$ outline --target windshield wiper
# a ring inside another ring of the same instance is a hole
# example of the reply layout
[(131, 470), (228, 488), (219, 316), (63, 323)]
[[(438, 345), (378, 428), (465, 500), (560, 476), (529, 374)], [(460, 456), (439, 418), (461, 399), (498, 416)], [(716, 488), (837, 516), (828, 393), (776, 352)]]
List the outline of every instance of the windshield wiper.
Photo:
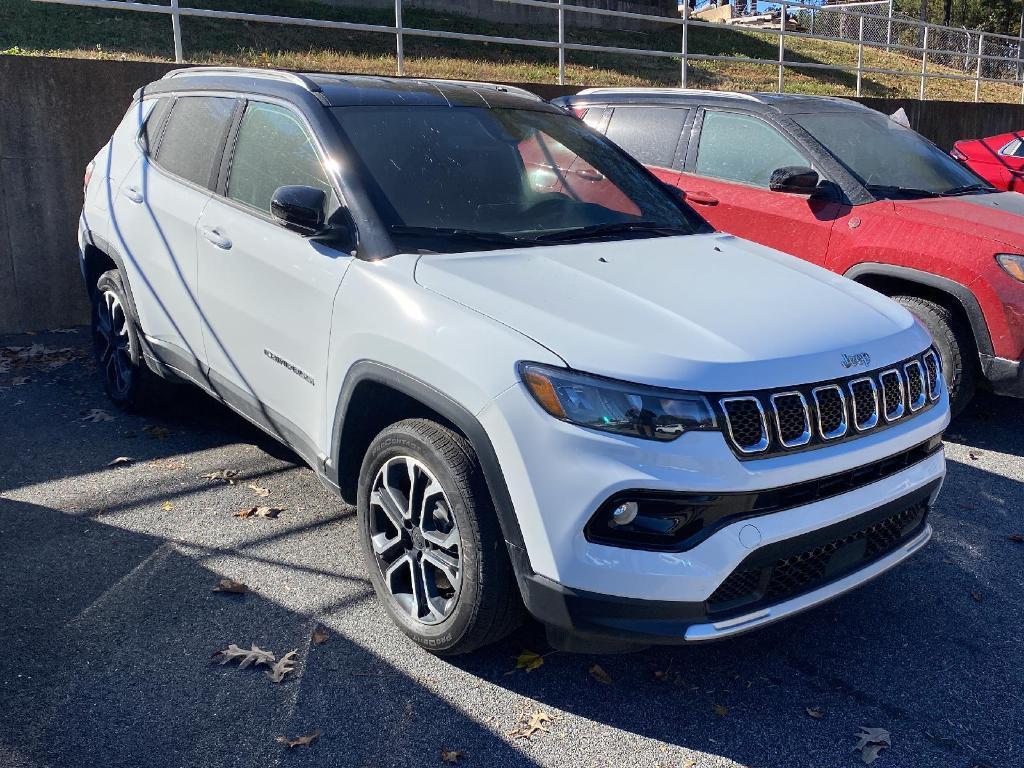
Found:
[(950, 196), (955, 196), (969, 194), (977, 192), (983, 192), (988, 193), (997, 191), (986, 183), (974, 183), (972, 184), (964, 185), (951, 188), (941, 193), (943, 197)]
[(866, 184), (866, 188), (869, 192), (876, 193), (882, 196), (888, 197), (897, 196), (928, 198), (940, 197), (939, 193), (922, 189), (894, 185)]
[(627, 222), (605, 223), (548, 233), (537, 236), (536, 240), (542, 242), (551, 242), (584, 239), (626, 233), (640, 232), (666, 236), (693, 234), (690, 229), (668, 225), (661, 225), (654, 222)]
[(514, 246), (535, 245), (535, 241), (530, 238), (523, 238), (499, 232), (481, 231), (459, 228), (432, 227), (401, 225), (391, 225), (388, 230), (394, 235), (418, 237), (433, 237), (465, 240), (483, 243)]

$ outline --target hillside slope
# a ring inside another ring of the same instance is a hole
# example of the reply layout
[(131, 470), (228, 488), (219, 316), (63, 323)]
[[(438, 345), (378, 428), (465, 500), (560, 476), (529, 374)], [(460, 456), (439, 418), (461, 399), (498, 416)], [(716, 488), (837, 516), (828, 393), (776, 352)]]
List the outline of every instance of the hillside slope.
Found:
[[(184, 17), (182, 24), (186, 59), (194, 63), (223, 63), (316, 70), (388, 74), (397, 72), (392, 35)], [(35, 3), (28, 0), (5, 0), (0, 7), (0, 53), (122, 59), (168, 60), (173, 58), (170, 20), (166, 16)], [(557, 52), (514, 45), (486, 44), (405, 36), (406, 75), (530, 82), (556, 82)], [(567, 52), (567, 82), (590, 85), (679, 85), (679, 61), (658, 57)], [(332, 7), (312, 0), (186, 0), (183, 5), (258, 13), (382, 24), (393, 23), (391, 12)], [(776, 90), (776, 66), (730, 62), (695, 62), (690, 65), (690, 86), (716, 89)], [(723, 29), (690, 29), (690, 49), (693, 53), (769, 59), (777, 57), (777, 36)], [(449, 14), (407, 9), (403, 19), (406, 27), (457, 31), (546, 40), (556, 39), (556, 26), (512, 27)], [(568, 41), (654, 50), (680, 50), (680, 30), (674, 28), (650, 33), (571, 30)], [(855, 74), (788, 67), (784, 75), (787, 92), (852, 96), (856, 81)], [(854, 65), (857, 46), (844, 43), (793, 39), (787, 42), (788, 61)], [(917, 98), (919, 82), (917, 76), (864, 75), (862, 90), (864, 96)], [(920, 68), (919, 59), (865, 47), (864, 66), (917, 72)], [(927, 85), (927, 99), (974, 100), (973, 82), (930, 79)], [(980, 90), (982, 101), (1018, 103), (1021, 98), (1020, 86), (985, 83)], [(956, 71), (935, 66), (932, 71)]]

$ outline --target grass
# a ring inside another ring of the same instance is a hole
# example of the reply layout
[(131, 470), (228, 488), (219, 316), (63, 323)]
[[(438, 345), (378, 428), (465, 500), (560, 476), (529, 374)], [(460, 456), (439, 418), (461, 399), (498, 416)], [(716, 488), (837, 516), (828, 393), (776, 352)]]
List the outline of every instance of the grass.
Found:
[[(391, 35), (198, 18), (182, 18), (185, 55), (189, 62), (229, 64), (357, 73), (396, 74), (394, 39)], [(128, 60), (172, 60), (171, 21), (166, 16), (35, 3), (28, 0), (5, 0), (0, 7), (0, 53)], [(520, 82), (557, 82), (557, 52), (512, 45), (405, 37), (405, 67), (407, 75)], [(568, 51), (566, 82), (579, 85), (679, 85), (680, 61), (666, 58)], [(313, 0), (188, 0), (187, 6), (387, 25), (394, 22), (390, 11), (333, 7)], [(777, 66), (736, 62), (690, 62), (689, 85), (720, 90), (776, 90)], [(777, 36), (762, 33), (723, 28), (690, 30), (690, 52), (767, 59), (777, 58)], [(550, 40), (555, 38), (554, 18), (550, 26), (510, 26), (444, 13), (407, 9), (403, 20), (406, 27)], [(679, 50), (679, 28), (638, 32), (570, 29), (568, 41), (652, 50)], [(787, 67), (785, 71), (786, 92), (831, 95), (854, 95), (856, 74)], [(794, 39), (787, 41), (787, 61), (854, 66), (858, 49), (852, 44)], [(918, 77), (871, 74), (862, 77), (863, 96), (918, 98)], [(974, 97), (973, 82), (929, 78), (926, 98), (970, 102)], [(919, 72), (920, 59), (865, 47), (864, 66)], [(981, 101), (1020, 103), (1021, 88), (1011, 84), (982, 83)], [(958, 73), (962, 71), (932, 64), (928, 71)]]

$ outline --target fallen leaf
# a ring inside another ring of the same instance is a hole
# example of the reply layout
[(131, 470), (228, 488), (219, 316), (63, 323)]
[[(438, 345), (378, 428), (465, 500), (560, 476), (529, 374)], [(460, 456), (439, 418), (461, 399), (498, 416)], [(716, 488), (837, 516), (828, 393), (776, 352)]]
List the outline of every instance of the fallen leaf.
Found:
[(805, 711), (811, 718), (816, 719), (820, 719), (824, 717), (824, 712), (821, 708), (815, 707), (805, 707)]
[(101, 409), (91, 409), (83, 416), (82, 421), (93, 423), (106, 422), (113, 421), (114, 417), (106, 411)]
[(243, 669), (251, 665), (270, 665), (277, 661), (275, 655), (271, 652), (262, 650), (253, 644), (249, 650), (241, 648), (234, 644), (230, 644), (227, 648), (215, 652), (214, 656), (223, 656), (220, 662), (221, 666), (233, 660), (240, 660), (239, 668)]
[(276, 737), (276, 742), (288, 747), (289, 749), (298, 746), (302, 746), (309, 747), (322, 735), (319, 729), (308, 734), (294, 738), (288, 738), (284, 736), (280, 736)]
[(239, 473), (235, 470), (224, 469), (202, 474), (200, 478), (204, 479), (224, 481), (229, 484), (234, 484), (233, 478)]
[(973, 591), (970, 593), (973, 600), (978, 603), (983, 603), (984, 597), (982, 593), (978, 591)]
[(526, 672), (530, 672), (540, 667), (544, 662), (543, 656), (529, 650), (525, 650), (520, 653), (516, 659), (516, 668), (525, 670)]
[(163, 439), (167, 438), (171, 433), (169, 429), (165, 427), (156, 425), (147, 425), (141, 430), (146, 434), (152, 438)]
[(594, 679), (603, 684), (612, 684), (613, 681), (609, 674), (599, 665), (595, 663), (589, 669), (589, 673)]
[(862, 726), (857, 734), (858, 742), (853, 751), (861, 750), (861, 759), (866, 764), (870, 764), (876, 760), (881, 750), (891, 746), (891, 739), (890, 734), (887, 730), (880, 728), (871, 728)]
[(1020, 544), (1020, 543), (1024, 543), (1024, 534), (1013, 534), (1007, 537), (1009, 541)]
[(171, 502), (167, 501), (165, 501), (162, 505), (162, 510), (166, 512), (167, 511), (171, 511), (174, 507), (174, 506)]
[(314, 629), (311, 636), (311, 642), (315, 645), (323, 645), (329, 638), (328, 632), (326, 630), (323, 626), (318, 624)]
[(524, 716), (519, 726), (507, 735), (517, 738), (522, 738), (530, 740), (536, 732), (550, 732), (546, 725), (552, 723), (552, 717), (545, 712), (540, 711), (532, 713), (528, 718)]
[(969, 457), (970, 459), (975, 461), (979, 460), (980, 456), (972, 451), (973, 452), (969, 452)]
[(221, 578), (212, 589), (213, 592), (220, 592), (234, 594), (243, 594), (248, 591), (248, 587), (243, 583), (235, 581), (229, 578)]
[(293, 650), (285, 655), (273, 666), (271, 670), (265, 673), (270, 680), (275, 683), (281, 683), (287, 674), (294, 671), (295, 663), (294, 657), (297, 655), (297, 651)]
[(728, 708), (722, 705), (718, 704), (714, 704), (713, 707), (714, 714), (718, 716), (723, 717), (728, 713)]
[(259, 506), (242, 509), (233, 515), (241, 518), (262, 517), (260, 518), (274, 519), (287, 508)]
[(440, 755), (442, 762), (451, 764), (458, 763), (460, 759), (464, 756), (464, 752), (457, 750), (448, 750), (443, 747), (442, 746)]
[(258, 496), (264, 498), (270, 496), (270, 491), (268, 488), (262, 487), (255, 483), (251, 483), (247, 486)]
[(113, 467), (131, 464), (135, 461), (132, 457), (122, 456), (118, 456), (111, 461), (106, 464), (107, 467)]
[(982, 497), (988, 500), (1003, 506), (1006, 504), (1005, 499), (999, 496), (984, 490), (978, 491)]

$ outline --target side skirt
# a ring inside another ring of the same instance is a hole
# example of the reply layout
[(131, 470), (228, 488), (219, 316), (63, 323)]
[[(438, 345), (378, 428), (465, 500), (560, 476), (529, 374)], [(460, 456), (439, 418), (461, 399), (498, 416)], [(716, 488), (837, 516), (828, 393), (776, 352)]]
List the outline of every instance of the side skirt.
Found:
[(147, 362), (168, 370), (175, 376), (193, 384), (293, 451), (309, 466), (315, 471), (319, 480), (327, 489), (340, 496), (340, 489), (327, 475), (325, 470), (326, 458), (295, 424), (272, 408), (199, 362), (196, 358), (173, 346), (147, 336)]

